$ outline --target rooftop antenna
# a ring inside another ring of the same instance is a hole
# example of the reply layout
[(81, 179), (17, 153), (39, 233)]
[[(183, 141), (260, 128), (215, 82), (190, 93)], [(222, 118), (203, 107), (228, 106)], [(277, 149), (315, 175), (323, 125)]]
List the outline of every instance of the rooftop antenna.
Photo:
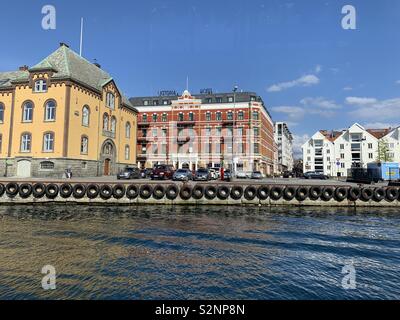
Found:
[(84, 20), (82, 16), (81, 21), (81, 25), (80, 40), (80, 56), (82, 57), (83, 40), (83, 32)]

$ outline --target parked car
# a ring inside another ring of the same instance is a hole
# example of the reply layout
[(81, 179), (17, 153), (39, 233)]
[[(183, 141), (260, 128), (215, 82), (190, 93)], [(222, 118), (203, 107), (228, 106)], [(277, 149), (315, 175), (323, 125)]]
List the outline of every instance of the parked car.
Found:
[(152, 173), (153, 169), (147, 168), (142, 170), (141, 171), (141, 178), (144, 179), (150, 178), (150, 177)]
[(246, 173), (247, 172), (242, 171), (238, 171), (236, 175), (236, 178), (239, 179), (247, 179), (248, 177)]
[(253, 173), (252, 171), (251, 179), (256, 180), (262, 180), (263, 178), (263, 174), (259, 171), (254, 171)]
[(248, 171), (247, 173), (246, 171), (246, 177), (249, 179), (251, 179), (252, 175), (252, 171)]
[(284, 171), (282, 176), (287, 179), (288, 178), (294, 178), (295, 176), (295, 174), (293, 172), (289, 171)]
[(172, 179), (175, 171), (172, 165), (156, 165), (153, 170), (151, 176), (151, 180), (167, 180)]
[(232, 172), (228, 169), (224, 171), (224, 181), (230, 182), (231, 180), (232, 182), (233, 175), (232, 177)]
[(221, 168), (215, 167), (210, 168), (215, 171), (216, 177), (216, 179), (219, 179), (220, 178), (220, 174)]
[(118, 172), (117, 178), (118, 180), (125, 179), (129, 180), (130, 179), (140, 179), (141, 175), (139, 168), (133, 167), (126, 167), (124, 170), (119, 173)]
[(325, 180), (329, 179), (329, 177), (320, 172), (312, 171), (310, 172), (308, 172), (304, 173), (304, 178), (307, 179), (314, 179)]
[(174, 181), (186, 181), (193, 180), (193, 176), (192, 172), (188, 169), (180, 169), (176, 171), (175, 172), (172, 179)]
[(213, 180), (217, 180), (219, 176), (219, 175), (214, 169), (210, 168), (209, 170), (211, 175), (211, 179)]
[(209, 170), (207, 169), (201, 168), (196, 171), (194, 178), (195, 181), (210, 181), (211, 179), (211, 174)]

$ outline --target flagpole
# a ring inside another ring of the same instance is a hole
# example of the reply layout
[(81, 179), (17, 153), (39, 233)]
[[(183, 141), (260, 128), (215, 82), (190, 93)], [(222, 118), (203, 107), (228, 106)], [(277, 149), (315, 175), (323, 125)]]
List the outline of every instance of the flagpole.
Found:
[(82, 58), (82, 54), (83, 40), (83, 28), (84, 20), (85, 19), (81, 18), (81, 26), (80, 41), (80, 55)]

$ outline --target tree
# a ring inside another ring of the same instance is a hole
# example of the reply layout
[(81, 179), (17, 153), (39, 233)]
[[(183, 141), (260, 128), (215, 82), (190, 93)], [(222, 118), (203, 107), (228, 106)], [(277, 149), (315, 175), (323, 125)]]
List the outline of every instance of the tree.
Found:
[(378, 141), (378, 148), (377, 152), (378, 154), (377, 158), (377, 162), (392, 162), (393, 160), (391, 156), (390, 158), (389, 151), (389, 145), (387, 141), (383, 139)]

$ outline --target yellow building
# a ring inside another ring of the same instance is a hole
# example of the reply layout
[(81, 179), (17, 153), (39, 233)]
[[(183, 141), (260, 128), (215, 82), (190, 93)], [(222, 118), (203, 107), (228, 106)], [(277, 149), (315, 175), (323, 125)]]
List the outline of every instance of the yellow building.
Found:
[(0, 176), (35, 177), (62, 177), (66, 169), (70, 169), (75, 177), (82, 177), (112, 175), (122, 168), (136, 163), (136, 137), (137, 111), (119, 90), (113, 78), (97, 64), (92, 64), (78, 55), (65, 44), (61, 44), (58, 49), (38, 64), (30, 68), (22, 66), (19, 71), (9, 72), (0, 72)]

